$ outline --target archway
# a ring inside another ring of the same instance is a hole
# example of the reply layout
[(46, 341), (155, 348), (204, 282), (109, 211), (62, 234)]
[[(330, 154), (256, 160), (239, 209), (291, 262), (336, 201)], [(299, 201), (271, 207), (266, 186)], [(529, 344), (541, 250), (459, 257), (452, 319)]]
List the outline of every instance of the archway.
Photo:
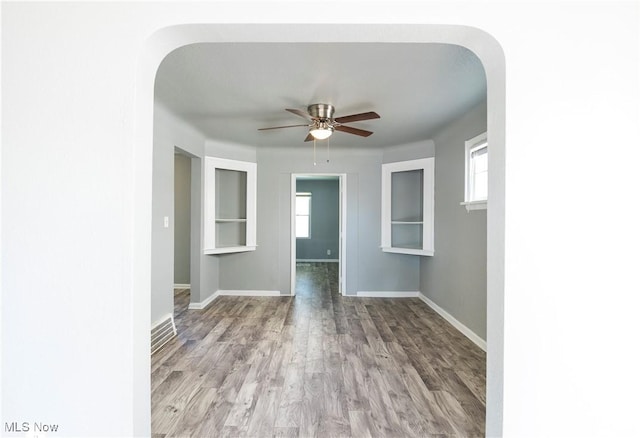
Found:
[(505, 81), (504, 54), (499, 45), (491, 36), (480, 30), (461, 26), (439, 25), (246, 25), (196, 24), (169, 27), (155, 33), (149, 38), (141, 56), (137, 78), (136, 113), (135, 179), (134, 198), (135, 211), (134, 230), (133, 309), (133, 352), (134, 362), (133, 401), (134, 430), (136, 434), (150, 435), (149, 343), (151, 270), (151, 190), (153, 135), (153, 110), (155, 74), (165, 56), (181, 46), (194, 43), (243, 42), (381, 42), (429, 44), (440, 43), (460, 45), (474, 52), (485, 66), (487, 81), (488, 136), (491, 140), (491, 171), (489, 183), (489, 197), (491, 201), (487, 219), (487, 435), (501, 435), (502, 426), (504, 265)]

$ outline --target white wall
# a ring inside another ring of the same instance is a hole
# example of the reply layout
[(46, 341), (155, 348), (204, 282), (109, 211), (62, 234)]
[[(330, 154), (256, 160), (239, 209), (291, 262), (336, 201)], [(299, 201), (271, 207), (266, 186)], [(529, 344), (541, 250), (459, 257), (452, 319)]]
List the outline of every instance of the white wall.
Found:
[[(322, 3), (281, 5), (137, 3), (2, 3), (2, 422), (48, 418), (62, 424), (65, 436), (141, 436), (149, 433), (147, 338), (150, 300), (152, 76), (166, 49), (188, 40), (176, 29), (146, 39), (162, 27), (186, 23), (241, 23), (205, 37), (249, 40), (334, 39), (400, 41), (421, 40), (426, 24), (452, 23), (480, 28), (492, 35), (505, 51), (506, 95), (493, 79), (501, 76), (501, 62), (486, 64), (489, 84), (489, 130), (501, 126), (503, 103), (506, 107), (506, 130), (493, 133), (499, 148), (506, 144), (506, 154), (493, 155), (493, 166), (506, 165), (506, 174), (493, 175), (491, 183), (501, 199), (506, 186), (506, 202), (489, 215), (489, 260), (488, 321), (489, 392), (488, 431), (509, 436), (626, 436), (639, 434), (634, 402), (628, 395), (640, 392), (633, 347), (637, 341), (635, 294), (639, 286), (636, 251), (640, 244), (639, 215), (632, 203), (637, 194), (639, 72), (638, 4), (584, 3), (367, 3), (342, 1), (337, 9)], [(404, 23), (400, 26), (365, 28), (361, 26), (333, 27), (310, 32), (309, 26), (247, 28), (246, 23), (286, 23)], [(457, 36), (486, 62), (493, 49), (484, 50), (476, 32), (460, 29), (468, 38)], [(504, 207), (506, 221), (504, 237), (499, 230)], [(448, 39), (452, 34), (440, 28), (436, 34)]]

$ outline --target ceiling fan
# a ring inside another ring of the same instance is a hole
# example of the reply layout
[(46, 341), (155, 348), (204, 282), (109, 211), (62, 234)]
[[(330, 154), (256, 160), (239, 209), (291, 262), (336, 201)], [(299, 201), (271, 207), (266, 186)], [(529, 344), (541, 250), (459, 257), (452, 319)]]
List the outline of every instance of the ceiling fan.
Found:
[(364, 137), (370, 136), (374, 132), (343, 125), (347, 123), (380, 118), (378, 114), (374, 112), (369, 112), (333, 118), (335, 107), (329, 104), (318, 103), (309, 105), (306, 113), (298, 109), (287, 109), (285, 110), (309, 120), (307, 124), (290, 125), (265, 128), (261, 128), (258, 130), (268, 130), (304, 126), (309, 128), (309, 132), (304, 141), (319, 140), (323, 140), (331, 136), (334, 131), (339, 131)]

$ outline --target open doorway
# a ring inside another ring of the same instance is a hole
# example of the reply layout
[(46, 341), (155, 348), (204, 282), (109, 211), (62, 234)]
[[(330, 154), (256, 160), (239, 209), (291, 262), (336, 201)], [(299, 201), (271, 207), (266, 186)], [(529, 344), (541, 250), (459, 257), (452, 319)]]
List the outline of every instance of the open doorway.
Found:
[(176, 148), (174, 156), (174, 288), (190, 288), (191, 230), (191, 158)]
[[(487, 241), (488, 341), (490, 345), (488, 357), (487, 412), (487, 432), (491, 435), (501, 434), (502, 390), (503, 319), (502, 315), (504, 286), (504, 124), (504, 52), (491, 36), (476, 29), (459, 26), (418, 25), (407, 34), (406, 26), (388, 26), (389, 41), (419, 45), (444, 42), (468, 48), (479, 55), (487, 68), (488, 108), (488, 135), (492, 140), (492, 153), (489, 195), (492, 201), (487, 220), (488, 237)], [(149, 382), (145, 372), (148, 367), (148, 358), (145, 354), (149, 338), (148, 328), (149, 324), (148, 307), (153, 288), (146, 267), (153, 251), (144, 232), (152, 223), (148, 195), (152, 171), (151, 156), (152, 130), (148, 96), (153, 94), (154, 75), (163, 57), (175, 49), (188, 43), (213, 42), (217, 43), (258, 41), (265, 42), (258, 26), (225, 27), (213, 24), (209, 26), (203, 25), (172, 27), (158, 31), (150, 40), (146, 55), (141, 64), (137, 103), (139, 141), (141, 145), (141, 159), (136, 159), (135, 230), (141, 230), (134, 246), (135, 264), (133, 279), (134, 289), (144, 291), (134, 295), (134, 366), (137, 371), (134, 381), (134, 428), (142, 435), (148, 434)], [(380, 42), (379, 28), (354, 25), (328, 29), (336, 41), (353, 41), (353, 32), (357, 30), (359, 42)], [(276, 27), (272, 30), (280, 42), (315, 42), (317, 33), (309, 33), (307, 28), (286, 25)], [(355, 270), (357, 258), (350, 253), (349, 258)], [(349, 284), (350, 292), (356, 291), (357, 286)], [(341, 285), (347, 284), (343, 275)], [(354, 282), (358, 275), (350, 275)], [(191, 276), (194, 282), (199, 278)]]
[(174, 317), (178, 317), (180, 312), (186, 309), (190, 300), (191, 277), (191, 173), (192, 158), (177, 147), (174, 151), (174, 269)]
[(173, 307), (176, 324), (179, 333), (180, 314), (194, 303), (200, 302), (202, 286), (201, 275), (201, 220), (202, 204), (201, 200), (202, 188), (202, 158), (184, 149), (173, 146), (173, 223), (171, 263), (172, 263)]
[(291, 198), (292, 223), (291, 244), (291, 294), (295, 296), (298, 275), (307, 275), (312, 268), (318, 264), (325, 267), (324, 271), (335, 277), (330, 280), (337, 283), (338, 293), (345, 295), (346, 273), (346, 264), (344, 259), (345, 251), (346, 196), (345, 194), (346, 176), (342, 174), (293, 174), (291, 184), (292, 189)]

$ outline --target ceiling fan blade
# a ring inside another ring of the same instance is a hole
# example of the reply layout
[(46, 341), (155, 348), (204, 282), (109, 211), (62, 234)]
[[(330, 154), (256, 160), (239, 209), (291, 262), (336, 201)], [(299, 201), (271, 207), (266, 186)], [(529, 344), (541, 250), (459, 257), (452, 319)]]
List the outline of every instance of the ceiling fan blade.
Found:
[(260, 128), (258, 129), (259, 131), (266, 130), (279, 129), (283, 128), (298, 127), (307, 127), (310, 125), (304, 124), (301, 124), (297, 125), (293, 125), (281, 126), (264, 128)]
[(306, 119), (309, 120), (311, 119), (309, 114), (308, 113), (298, 109), (286, 109), (286, 111), (290, 112)]
[(376, 119), (381, 117), (377, 113), (373, 112), (367, 112), (363, 113), (345, 116), (335, 118), (334, 121), (340, 123), (347, 123), (365, 120)]
[(305, 139), (304, 142), (306, 142), (314, 140), (314, 137), (309, 133)]
[(338, 126), (335, 126), (335, 130), (357, 135), (364, 137), (367, 137), (374, 133), (373, 132), (365, 130), (355, 128), (342, 125)]

